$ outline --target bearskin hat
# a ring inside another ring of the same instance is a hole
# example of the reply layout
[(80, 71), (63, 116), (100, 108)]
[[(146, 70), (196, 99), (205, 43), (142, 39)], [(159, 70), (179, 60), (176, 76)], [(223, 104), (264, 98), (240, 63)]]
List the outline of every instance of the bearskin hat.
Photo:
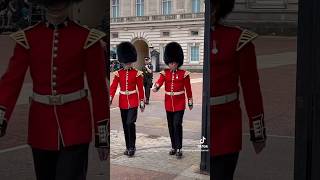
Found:
[(171, 42), (167, 44), (164, 51), (164, 61), (167, 65), (172, 62), (174, 62), (178, 63), (178, 67), (182, 66), (183, 64), (184, 58), (184, 54), (182, 48), (179, 43), (175, 42)]
[(29, 0), (30, 3), (32, 3), (41, 5), (48, 6), (63, 2), (76, 3), (78, 3), (82, 1), (83, 0)]
[(218, 10), (215, 15), (217, 20), (220, 20), (221, 18), (225, 18), (226, 16), (232, 12), (235, 4), (235, 0), (213, 0), (213, 2), (212, 0), (210, 4), (212, 13), (214, 10), (214, 8), (218, 7)]
[(134, 46), (129, 42), (121, 42), (117, 47), (117, 49), (118, 61), (122, 63), (127, 63), (136, 62), (137, 60), (137, 52)]

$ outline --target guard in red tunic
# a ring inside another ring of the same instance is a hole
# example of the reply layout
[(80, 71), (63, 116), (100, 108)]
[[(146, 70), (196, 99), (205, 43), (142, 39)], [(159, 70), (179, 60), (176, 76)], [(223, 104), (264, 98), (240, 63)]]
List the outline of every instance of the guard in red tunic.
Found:
[(110, 88), (111, 104), (117, 89), (119, 83), (120, 88), (119, 91), (119, 106), (121, 113), (122, 122), (124, 131), (126, 145), (126, 149), (124, 154), (131, 157), (135, 154), (136, 146), (135, 148), (136, 136), (136, 128), (135, 123), (137, 119), (137, 113), (139, 106), (142, 113), (145, 107), (144, 99), (143, 80), (143, 72), (139, 71), (132, 67), (133, 63), (137, 61), (137, 53), (135, 47), (129, 42), (121, 42), (117, 47), (117, 53), (119, 62), (124, 64), (124, 68), (120, 70), (114, 72), (114, 78)]
[[(0, 132), (1, 136), (5, 135), (7, 124), (10, 119), (22, 86), (27, 69), (29, 69), (33, 83), (33, 93), (30, 98), (28, 142), (32, 149), (37, 179), (43, 180), (60, 179), (58, 180), (85, 179), (88, 162), (88, 146), (92, 139), (92, 133), (93, 127), (95, 134), (95, 145), (99, 152), (101, 160), (106, 160), (108, 155), (109, 147), (109, 102), (107, 92), (105, 61), (103, 49), (100, 40), (105, 34), (97, 30), (84, 28), (67, 18), (73, 3), (80, 0), (61, 1), (57, 0), (36, 1), (47, 10), (47, 20), (10, 35), (16, 43), (13, 56), (10, 60), (7, 70), (0, 80)], [(90, 106), (84, 81), (86, 75), (92, 99), (92, 109)], [(91, 108), (93, 112), (93, 126), (92, 128)]]
[(156, 92), (160, 89), (163, 84), (165, 84), (165, 106), (167, 117), (168, 127), (171, 140), (172, 148), (169, 153), (171, 155), (176, 155), (178, 159), (182, 157), (182, 150), (183, 129), (182, 125), (184, 112), (186, 107), (186, 97), (187, 95), (189, 109), (192, 110), (193, 106), (192, 92), (191, 88), (190, 79), (190, 72), (183, 70), (179, 69), (183, 64), (184, 58), (183, 51), (180, 45), (176, 42), (172, 42), (168, 44), (167, 43), (164, 54), (164, 59), (165, 63), (169, 66), (169, 69), (166, 69), (160, 72), (160, 76), (157, 82), (155, 83), (153, 91)]
[(242, 131), (241, 112), (239, 98), (239, 80), (241, 87), (249, 120), (251, 140), (257, 154), (265, 147), (266, 137), (264, 122), (264, 115), (262, 99), (259, 82), (255, 51), (252, 40), (256, 38), (256, 34), (247, 30), (236, 27), (232, 27), (221, 24), (220, 20), (230, 13), (234, 6), (234, 0), (212, 0), (213, 8), (211, 8), (212, 13), (211, 52), (211, 65), (210, 69), (211, 75), (211, 97), (210, 101), (211, 105), (211, 142), (210, 146), (211, 162), (211, 177), (216, 180), (232, 180), (242, 143)]

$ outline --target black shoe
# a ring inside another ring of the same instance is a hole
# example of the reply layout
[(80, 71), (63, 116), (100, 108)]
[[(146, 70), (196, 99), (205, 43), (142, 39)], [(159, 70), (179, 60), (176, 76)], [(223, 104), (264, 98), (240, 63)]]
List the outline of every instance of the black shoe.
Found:
[(176, 149), (172, 149), (169, 151), (169, 155), (175, 155), (176, 153)]
[(182, 151), (181, 149), (178, 149), (176, 153), (176, 157), (179, 159), (182, 158), (182, 154), (183, 156)]
[(128, 155), (128, 150), (127, 148), (124, 152), (124, 155)]
[(130, 157), (134, 156), (135, 152), (135, 148), (133, 149), (129, 149), (128, 154), (129, 158)]
[(146, 100), (145, 104), (148, 105), (149, 104), (149, 100)]

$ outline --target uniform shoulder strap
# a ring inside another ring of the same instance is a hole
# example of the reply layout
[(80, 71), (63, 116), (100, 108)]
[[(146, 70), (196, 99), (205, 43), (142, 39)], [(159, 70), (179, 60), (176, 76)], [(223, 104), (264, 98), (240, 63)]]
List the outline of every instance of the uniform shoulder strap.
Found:
[(136, 77), (142, 76), (143, 78), (143, 72), (138, 70), (137, 69), (137, 73)]
[(10, 35), (10, 36), (16, 43), (20, 45), (26, 49), (30, 49), (29, 43), (28, 42), (24, 31), (23, 30), (19, 30), (21, 31), (18, 31)]
[(120, 72), (116, 71), (112, 73), (115, 74), (113, 75), (119, 77), (119, 73)]
[(237, 48), (236, 51), (237, 51), (241, 50), (244, 46), (253, 40), (258, 37), (258, 34), (255, 33), (246, 29), (243, 29), (237, 44)]
[(185, 78), (191, 74), (189, 71), (185, 71), (184, 75), (184, 79)]
[(40, 24), (41, 22), (40, 20), (39, 22), (22, 30), (16, 31), (18, 32), (13, 33), (10, 35), (9, 35), (16, 43), (20, 45), (26, 49), (30, 49), (30, 46), (27, 39), (25, 32), (30, 30), (34, 28)]
[(93, 45), (97, 42), (101, 40), (106, 34), (103, 32), (96, 29), (91, 29), (86, 40), (84, 47), (84, 49), (87, 49)]

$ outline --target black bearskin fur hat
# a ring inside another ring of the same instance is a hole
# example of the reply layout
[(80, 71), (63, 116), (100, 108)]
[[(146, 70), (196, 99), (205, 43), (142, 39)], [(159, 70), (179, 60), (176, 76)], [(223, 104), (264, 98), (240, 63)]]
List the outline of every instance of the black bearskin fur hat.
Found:
[(137, 60), (137, 53), (135, 47), (129, 42), (121, 42), (117, 47), (117, 49), (118, 61), (122, 63), (127, 63), (136, 62)]
[(178, 63), (178, 67), (182, 66), (183, 64), (184, 58), (184, 54), (182, 48), (179, 43), (175, 42), (171, 42), (167, 44), (164, 51), (164, 61), (167, 65), (172, 62), (174, 62)]
[(217, 10), (216, 14), (215, 12), (216, 20), (219, 21), (221, 19), (225, 18), (226, 16), (232, 12), (235, 4), (235, 0), (212, 0), (210, 3), (211, 12), (213, 13), (214, 9), (213, 10), (214, 6)]
[(29, 0), (30, 3), (33, 3), (41, 5), (48, 6), (63, 2), (74, 3), (78, 3), (82, 1), (83, 0)]

